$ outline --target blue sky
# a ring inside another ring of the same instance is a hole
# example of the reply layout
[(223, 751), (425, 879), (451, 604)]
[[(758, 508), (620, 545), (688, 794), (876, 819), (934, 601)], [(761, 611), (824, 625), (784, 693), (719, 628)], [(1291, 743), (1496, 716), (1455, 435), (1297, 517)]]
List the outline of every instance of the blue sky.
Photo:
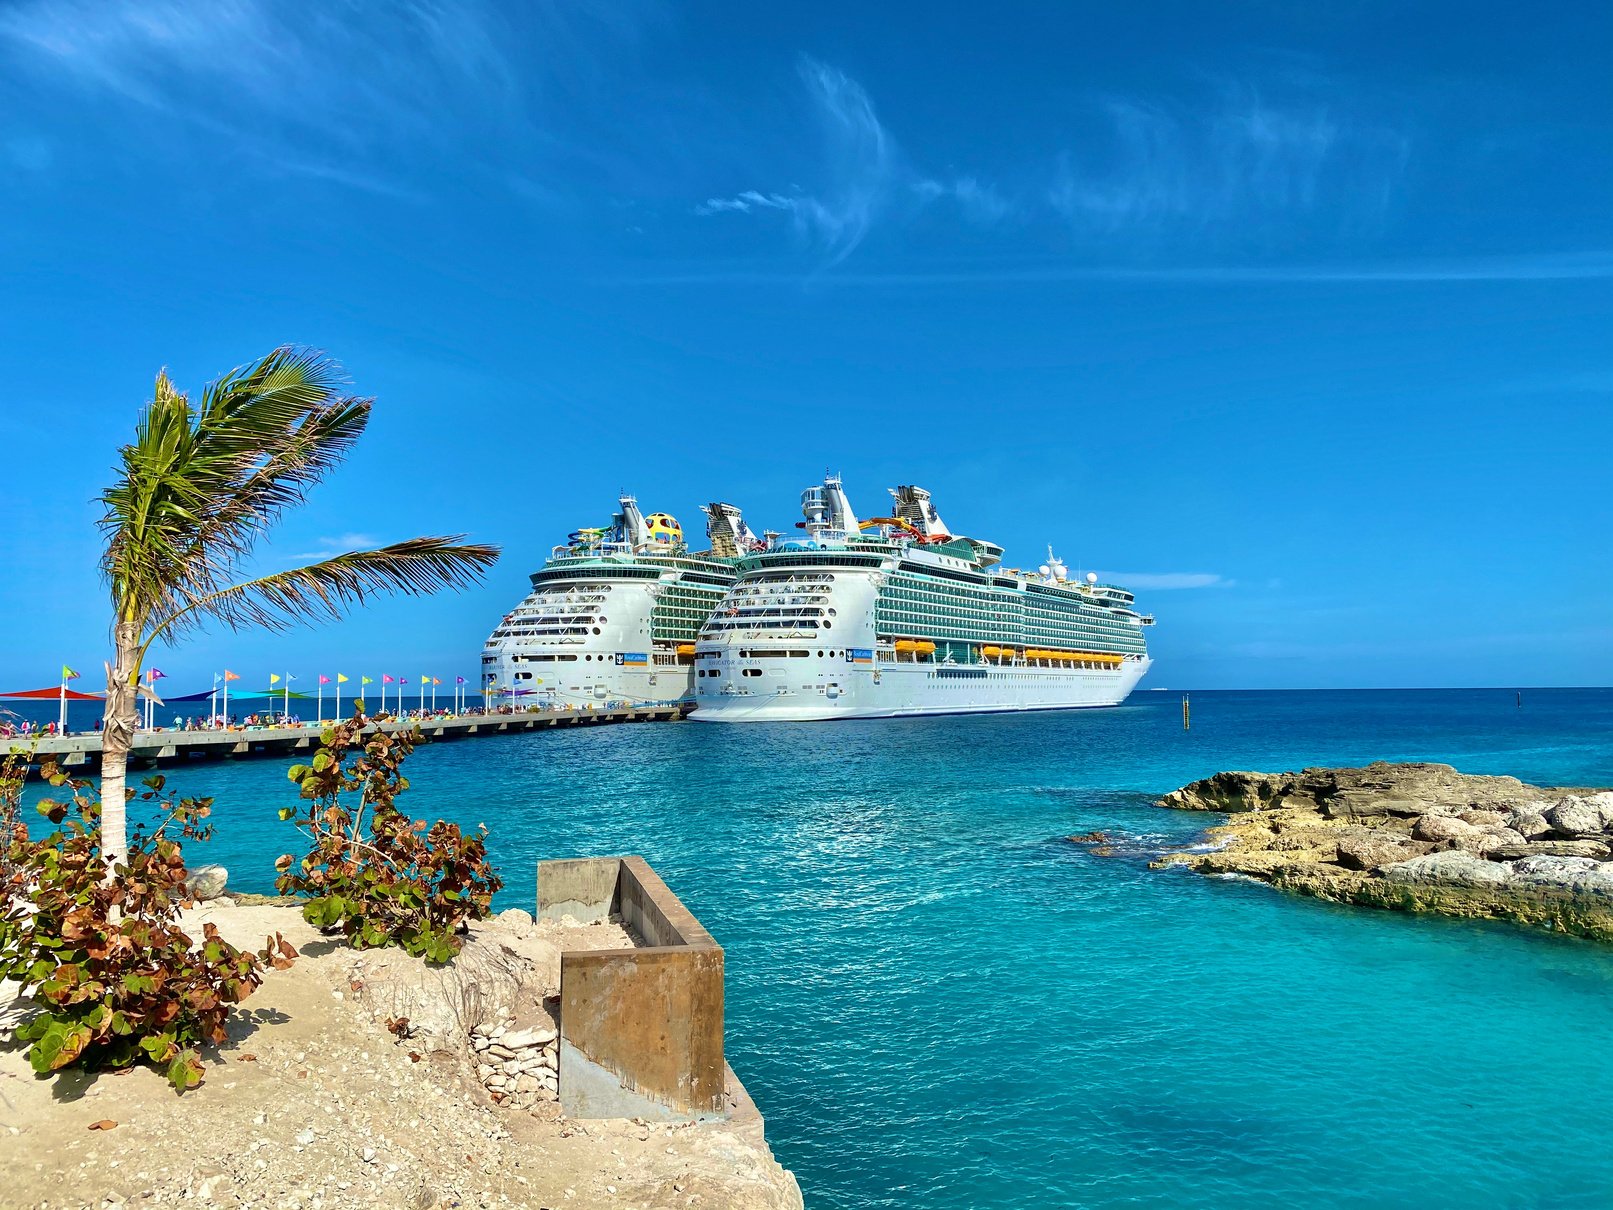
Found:
[(1172, 687), (1613, 684), (1613, 340), (1613, 9), (1601, 5), (1393, 4), (698, 5), (425, 3), (376, 6), (232, 0), (6, 0), (0, 7), (0, 363), (5, 375), (0, 675), (8, 687), (49, 683), (62, 660), (97, 669), (107, 642), (92, 501), (160, 366), (191, 388), (282, 341), (326, 347), (379, 402), (369, 436), (350, 462), (278, 531), (265, 562), (422, 533), (466, 531), (507, 551), (484, 589), (424, 602), (382, 602), (336, 628), (199, 638), (157, 660), (186, 687), (226, 663), (239, 671), (473, 673), (482, 639), (560, 535), (607, 517), (619, 488), (694, 525), (706, 499), (739, 502), (757, 529), (794, 523), (800, 490), (835, 468), (866, 513), (899, 481), (927, 485), (953, 529), (996, 539), (1029, 564), (1051, 543), (1069, 563), (1129, 582), (1156, 615), (1154, 684)]

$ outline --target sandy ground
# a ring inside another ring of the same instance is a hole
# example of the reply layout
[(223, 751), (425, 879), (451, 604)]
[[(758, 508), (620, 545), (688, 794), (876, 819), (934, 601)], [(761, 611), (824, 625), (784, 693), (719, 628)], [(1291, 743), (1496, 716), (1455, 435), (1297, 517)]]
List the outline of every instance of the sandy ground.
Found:
[[(64, 1207), (166, 1204), (319, 1208), (374, 1207), (689, 1207), (784, 1210), (802, 1205), (795, 1179), (775, 1162), (763, 1139), (761, 1119), (741, 1101), (730, 1121), (675, 1126), (563, 1118), (555, 1104), (524, 1113), (496, 1108), (476, 1080), (464, 1031), (499, 1014), (523, 1025), (548, 1023), (557, 986), (560, 948), (615, 948), (627, 940), (614, 925), (561, 928), (511, 913), (479, 927), (453, 967), (435, 971), (397, 951), (356, 952), (311, 930), (296, 911), (281, 906), (225, 904), (198, 909), (238, 945), (259, 947), (265, 934), (281, 931), (303, 954), (290, 971), (268, 973), (263, 986), (242, 1006), (228, 1043), (206, 1061), (206, 1083), (180, 1097), (151, 1069), (95, 1076), (77, 1072), (36, 1079), (9, 1030), (24, 1006), (5, 996), (5, 1041), (0, 1044), (0, 1207)], [(381, 1023), (401, 1014), (418, 1023), (414, 1036), (398, 1042)]]

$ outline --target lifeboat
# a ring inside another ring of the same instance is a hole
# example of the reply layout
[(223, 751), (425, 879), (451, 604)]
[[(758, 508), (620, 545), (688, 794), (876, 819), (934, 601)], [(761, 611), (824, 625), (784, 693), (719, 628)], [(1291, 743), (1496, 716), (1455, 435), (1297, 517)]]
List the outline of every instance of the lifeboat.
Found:
[(1010, 659), (1015, 657), (1017, 650), (1011, 647), (989, 646), (983, 646), (980, 653), (987, 658), (1001, 658)]
[(930, 641), (922, 640), (901, 639), (896, 641), (894, 645), (895, 651), (922, 654), (930, 654), (936, 650), (936, 644)]
[(695, 654), (696, 650), (696, 645), (692, 643), (684, 643), (677, 646), (677, 654), (681, 656), (686, 655), (691, 656)]

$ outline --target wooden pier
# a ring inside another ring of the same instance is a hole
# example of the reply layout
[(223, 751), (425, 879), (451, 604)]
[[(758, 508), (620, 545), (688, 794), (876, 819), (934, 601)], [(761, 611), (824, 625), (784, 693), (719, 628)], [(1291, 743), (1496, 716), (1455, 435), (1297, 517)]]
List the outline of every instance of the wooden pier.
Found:
[[(315, 750), (326, 724), (222, 729), (136, 731), (130, 755), (130, 767), (151, 767), (202, 760), (289, 757)], [(386, 720), (371, 725), (390, 734), (418, 729), (424, 742), (506, 735), (563, 727), (592, 726), (616, 723), (680, 721), (690, 709), (685, 703), (595, 709), (575, 708), (480, 714), (418, 720)], [(99, 765), (103, 737), (98, 733), (79, 733), (64, 736), (0, 739), (0, 750), (30, 750), (37, 756), (53, 755), (64, 769), (78, 771)]]

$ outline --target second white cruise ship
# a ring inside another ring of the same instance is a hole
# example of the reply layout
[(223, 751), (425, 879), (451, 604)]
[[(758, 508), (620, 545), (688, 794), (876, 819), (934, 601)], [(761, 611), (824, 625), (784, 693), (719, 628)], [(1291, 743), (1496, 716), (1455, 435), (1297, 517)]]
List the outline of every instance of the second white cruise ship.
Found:
[(1072, 582), (1055, 557), (1033, 572), (1002, 568), (999, 545), (950, 533), (921, 487), (896, 487), (893, 515), (859, 522), (837, 476), (828, 476), (823, 487), (803, 492), (804, 537), (774, 538), (765, 550), (739, 559), (739, 577), (701, 631), (695, 654), (695, 720), (725, 722), (813, 720), (1112, 706), (1125, 700), (1150, 665), (1143, 629), (1154, 620), (1135, 611), (1132, 593), (1089, 576)]
[(699, 631), (735, 579), (738, 558), (765, 545), (746, 527), (738, 508), (721, 502), (705, 506), (710, 551), (689, 553), (676, 519), (664, 513), (643, 514), (632, 496), (623, 495), (611, 526), (579, 529), (531, 577), (532, 590), (495, 628), (482, 653), (482, 689), (491, 704), (600, 705), (604, 703), (663, 703), (692, 698), (695, 641)]

